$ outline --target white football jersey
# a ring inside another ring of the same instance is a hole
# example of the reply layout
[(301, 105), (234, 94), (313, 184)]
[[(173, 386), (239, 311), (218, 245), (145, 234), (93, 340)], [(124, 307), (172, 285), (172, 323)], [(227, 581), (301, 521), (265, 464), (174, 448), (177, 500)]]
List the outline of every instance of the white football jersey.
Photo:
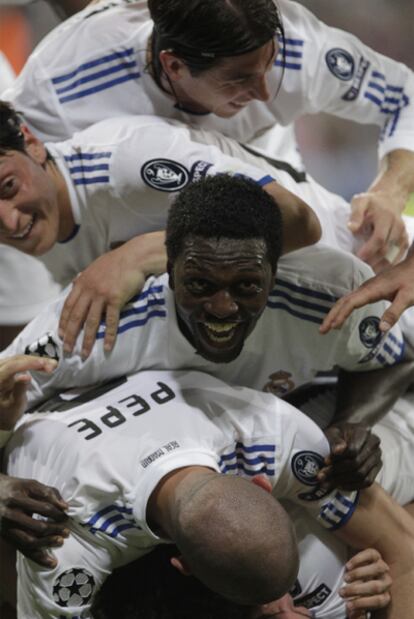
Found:
[(268, 299), (267, 306), (237, 359), (229, 363), (219, 364), (208, 361), (199, 355), (178, 328), (173, 293), (169, 288), (167, 275), (149, 278), (142, 292), (129, 303), (122, 312), (115, 346), (111, 353), (105, 353), (103, 348), (104, 324), (99, 328), (95, 345), (89, 358), (83, 362), (80, 354), (82, 338), (81, 334), (72, 355), (63, 354), (61, 341), (57, 334), (57, 327), (64, 298), (54, 304), (28, 325), (9, 347), (0, 354), (0, 358), (25, 353), (49, 356), (58, 360), (58, 367), (50, 376), (35, 372), (28, 393), (31, 406), (63, 388), (88, 385), (120, 375), (146, 369), (172, 370), (189, 368), (206, 372), (228, 382), (282, 395), (299, 386), (312, 380), (319, 371), (330, 370), (336, 365), (346, 370), (356, 371), (392, 365), (401, 359), (404, 353), (404, 343), (398, 324), (384, 337), (379, 330), (379, 320), (387, 305), (383, 301), (355, 310), (341, 330), (335, 330), (323, 336), (319, 334), (319, 326), (337, 298), (351, 291), (365, 280), (369, 268), (355, 257), (320, 245), (295, 252), (279, 260), (276, 284)]
[[(72, 536), (62, 547), (53, 552), (60, 563), (54, 570), (46, 570), (23, 558), (19, 558), (19, 619), (56, 618), (81, 616), (86, 619), (95, 592), (111, 570), (141, 556), (157, 544), (166, 542), (152, 532), (146, 520), (147, 503), (158, 482), (173, 470), (192, 465), (206, 466), (221, 473), (251, 478), (258, 474), (266, 476), (273, 488), (273, 494), (298, 504), (322, 527), (332, 530), (340, 528), (351, 518), (357, 504), (358, 493), (333, 490), (328, 493), (319, 491), (316, 476), (329, 450), (327, 440), (319, 428), (305, 416), (286, 403), (269, 395), (238, 387), (231, 387), (208, 375), (185, 370), (181, 372), (142, 372), (106, 385), (100, 385), (88, 392), (67, 392), (46, 403), (39, 411), (25, 417), (7, 447), (8, 473), (15, 476), (35, 479), (58, 488), (70, 507)], [(103, 566), (98, 559), (100, 553), (106, 553), (106, 561)]]
[[(301, 5), (289, 0), (278, 0), (285, 31), (285, 38), (268, 78), (269, 90), (278, 95), (265, 102), (255, 100), (232, 118), (220, 118), (212, 114), (195, 114), (180, 110), (174, 101), (157, 86), (147, 70), (147, 48), (152, 26), (145, 0), (130, 2), (106, 0), (90, 6), (67, 20), (45, 37), (32, 54), (14, 86), (4, 94), (24, 114), (29, 125), (43, 140), (64, 139), (100, 120), (120, 115), (148, 114), (178, 119), (189, 125), (217, 130), (244, 143), (250, 142), (276, 124), (286, 126), (303, 114), (322, 111), (363, 123), (376, 124), (381, 130), (379, 156), (397, 148), (413, 149), (414, 129), (414, 74), (405, 66), (373, 51), (351, 34), (326, 26)], [(290, 131), (290, 148), (283, 144), (279, 153), (276, 138), (272, 139), (273, 154), (289, 159), (293, 165), (302, 165)]]
[[(172, 197), (191, 182), (219, 173), (225, 173), (248, 176), (263, 187), (275, 179), (270, 175), (279, 172), (261, 158), (252, 156), (240, 149), (243, 159), (232, 157), (232, 151), (239, 153), (233, 141), (203, 130), (194, 130), (182, 124), (154, 117), (137, 116), (133, 118), (124, 117), (105, 121), (76, 134), (68, 141), (46, 145), (65, 180), (69, 194), (75, 226), (69, 238), (55, 246), (40, 258), (59, 283), (66, 285), (95, 259), (112, 248), (138, 235), (165, 228)], [(283, 178), (287, 175), (289, 184), (295, 183), (287, 173), (281, 173)], [(226, 142), (225, 153), (219, 148)]]

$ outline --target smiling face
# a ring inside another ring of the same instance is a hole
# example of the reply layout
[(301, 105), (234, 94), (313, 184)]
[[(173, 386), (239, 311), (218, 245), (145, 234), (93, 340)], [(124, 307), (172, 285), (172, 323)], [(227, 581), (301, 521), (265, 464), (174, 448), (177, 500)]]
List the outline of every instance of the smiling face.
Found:
[(36, 140), (27, 146), (27, 153), (12, 150), (0, 156), (0, 242), (14, 247), (30, 255), (42, 255), (52, 247), (58, 239), (59, 217), (56, 188), (52, 182), (43, 164), (46, 158), (46, 152), (42, 144)]
[(277, 47), (273, 39), (261, 47), (251, 52), (238, 56), (226, 57), (215, 67), (204, 71), (196, 76), (192, 75), (188, 67), (170, 52), (161, 52), (161, 61), (165, 72), (169, 77), (179, 102), (188, 110), (200, 113), (210, 112), (224, 118), (232, 117), (239, 112), (253, 100), (266, 101), (270, 98), (268, 83), (268, 72), (272, 69), (277, 51)]
[(185, 241), (183, 251), (170, 270), (170, 285), (174, 292), (179, 325), (183, 333), (200, 355), (210, 361), (224, 363), (232, 361), (240, 354), (246, 338), (252, 331), (266, 306), (267, 300), (274, 283), (274, 275), (268, 260), (265, 242), (260, 239), (249, 239), (237, 240), (225, 238), (218, 239), (205, 239), (197, 237), (190, 237)]

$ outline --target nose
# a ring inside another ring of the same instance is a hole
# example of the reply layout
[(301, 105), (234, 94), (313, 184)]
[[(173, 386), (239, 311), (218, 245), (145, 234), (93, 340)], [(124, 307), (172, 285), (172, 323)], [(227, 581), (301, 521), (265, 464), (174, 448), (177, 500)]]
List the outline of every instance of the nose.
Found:
[(11, 208), (9, 204), (5, 204), (1, 199), (0, 202), (0, 228), (1, 230), (10, 234), (16, 233), (18, 230), (18, 220), (19, 216), (16, 209)]
[(219, 290), (204, 303), (204, 308), (207, 313), (217, 318), (222, 319), (230, 317), (237, 313), (239, 308), (231, 294), (226, 290)]
[(257, 78), (255, 82), (254, 86), (252, 86), (251, 93), (254, 99), (262, 101), (266, 101), (270, 98), (270, 94), (267, 82), (267, 78), (266, 73)]

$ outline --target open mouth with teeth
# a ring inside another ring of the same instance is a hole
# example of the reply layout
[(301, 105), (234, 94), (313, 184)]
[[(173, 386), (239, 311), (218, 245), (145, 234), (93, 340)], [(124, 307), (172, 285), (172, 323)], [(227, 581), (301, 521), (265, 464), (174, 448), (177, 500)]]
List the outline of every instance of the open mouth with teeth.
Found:
[(232, 340), (235, 335), (237, 328), (241, 324), (232, 322), (226, 323), (206, 322), (202, 323), (203, 331), (205, 335), (210, 342), (214, 344), (226, 344), (232, 341)]
[(22, 240), (26, 239), (29, 235), (32, 229), (36, 219), (35, 215), (32, 215), (29, 222), (28, 223), (21, 232), (11, 235), (10, 234), (10, 238), (14, 240)]

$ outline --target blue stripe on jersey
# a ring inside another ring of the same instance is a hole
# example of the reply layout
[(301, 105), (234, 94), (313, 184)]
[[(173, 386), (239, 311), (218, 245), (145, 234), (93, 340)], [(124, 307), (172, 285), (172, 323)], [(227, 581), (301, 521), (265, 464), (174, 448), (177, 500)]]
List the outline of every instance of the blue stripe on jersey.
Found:
[(405, 347), (405, 342), (402, 340), (398, 340), (396, 336), (392, 333), (388, 333), (387, 339), (388, 338), (392, 342), (398, 347), (399, 347), (401, 351), (404, 351)]
[(380, 139), (383, 140), (386, 136), (391, 137), (395, 131), (400, 117), (401, 110), (408, 105), (410, 101), (402, 86), (390, 84), (387, 83), (385, 75), (377, 71), (372, 71), (370, 78), (367, 84), (366, 89), (363, 94), (364, 98), (370, 101), (375, 105), (380, 108), (380, 112), (386, 116), (384, 124), (381, 132)]
[(262, 187), (272, 182), (274, 182), (275, 179), (271, 176), (269, 175), (267, 175), (256, 181), (257, 184)]
[[(270, 293), (267, 306), (272, 309), (280, 309), (287, 312), (291, 315), (300, 319), (318, 324), (322, 323), (325, 316), (338, 298), (332, 295), (300, 286), (281, 280), (277, 280), (275, 289)], [(325, 302), (326, 305), (314, 302), (314, 300)], [(283, 288), (287, 289), (289, 292), (283, 290)]]
[(117, 51), (113, 53), (82, 64), (73, 71), (67, 74), (53, 78), (51, 80), (53, 84), (59, 84), (63, 82), (73, 78), (81, 72), (109, 62), (111, 62), (120, 58), (124, 58), (133, 54), (133, 48), (129, 48), (122, 51)]
[(280, 46), (274, 65), (287, 69), (296, 70), (300, 70), (302, 67), (303, 50), (304, 40), (288, 38), (278, 37), (279, 44)]
[(269, 303), (266, 305), (272, 309), (280, 309), (285, 311), (289, 314), (302, 320), (312, 322), (316, 324), (322, 324), (324, 318), (320, 318), (302, 313), (294, 310), (286, 304), (282, 303)]
[(303, 287), (281, 279), (277, 278), (275, 288), (270, 294), (271, 297), (279, 286), (286, 288), (291, 291), (297, 293), (331, 303), (335, 303), (338, 299), (336, 296), (326, 293)]
[(70, 155), (65, 155), (64, 160), (68, 162), (72, 162), (80, 160), (92, 160), (105, 158), (109, 158), (113, 155), (111, 151), (103, 151), (105, 152), (87, 153), (81, 152)]
[[(288, 293), (283, 291), (278, 291), (273, 293), (272, 297), (280, 297), (300, 307), (313, 310), (325, 314), (327, 314), (330, 309), (330, 307), (323, 306), (319, 304), (314, 303), (297, 298), (294, 297)], [(272, 307), (271, 301), (268, 304), (269, 307)]]
[[(241, 472), (248, 476), (253, 476), (259, 474), (265, 474), (271, 476), (275, 475), (274, 463), (275, 465), (275, 454), (276, 446), (273, 444), (263, 444), (247, 445), (237, 442), (233, 451), (226, 453), (221, 456), (218, 464), (220, 469), (221, 473), (236, 472), (236, 474)], [(247, 454), (256, 454), (252, 457)]]
[[(117, 332), (119, 334), (123, 333), (133, 328), (144, 326), (150, 319), (158, 317), (165, 318), (167, 314), (165, 308), (165, 301), (164, 297), (158, 298), (156, 296), (148, 298), (151, 295), (155, 295), (163, 292), (163, 286), (155, 286), (149, 288), (138, 296), (134, 297), (133, 302), (128, 304), (125, 310), (120, 313), (120, 321)], [(95, 339), (103, 339), (105, 336), (105, 321), (102, 320)], [(131, 317), (136, 317), (138, 314), (143, 316), (138, 319), (131, 320)], [(135, 306), (134, 303), (142, 303), (139, 305)]]
[(359, 495), (357, 491), (354, 500), (351, 500), (344, 496), (339, 492), (337, 492), (331, 501), (322, 506), (319, 518), (322, 522), (323, 526), (331, 530), (334, 530), (344, 526), (353, 514), (358, 503)]
[(132, 509), (114, 504), (112, 504), (100, 510), (90, 517), (84, 525), (87, 526), (91, 533), (101, 532), (106, 534), (113, 538), (117, 537), (121, 532), (129, 529), (142, 530), (129, 516), (132, 516)]
[[(76, 165), (69, 165), (68, 170), (75, 185), (88, 185), (110, 183), (110, 178), (109, 174), (102, 174), (102, 172), (109, 172), (109, 161), (112, 155), (109, 150), (104, 152), (93, 152), (91, 153), (81, 152), (63, 157), (67, 163)], [(92, 162), (88, 164), (82, 162)]]
[(70, 91), (82, 85), (106, 76), (111, 75), (120, 71), (124, 69), (130, 69), (136, 67), (137, 65), (136, 61), (132, 61), (128, 62), (124, 62), (117, 65), (86, 76), (76, 80), (68, 85), (62, 88), (56, 89), (56, 93), (60, 95)]
[(85, 97), (95, 94), (102, 91), (124, 83), (128, 81), (133, 80), (140, 77), (140, 72), (135, 72), (104, 83), (98, 85), (92, 88), (86, 89), (77, 93), (59, 98), (59, 102), (63, 104), (69, 102)]

